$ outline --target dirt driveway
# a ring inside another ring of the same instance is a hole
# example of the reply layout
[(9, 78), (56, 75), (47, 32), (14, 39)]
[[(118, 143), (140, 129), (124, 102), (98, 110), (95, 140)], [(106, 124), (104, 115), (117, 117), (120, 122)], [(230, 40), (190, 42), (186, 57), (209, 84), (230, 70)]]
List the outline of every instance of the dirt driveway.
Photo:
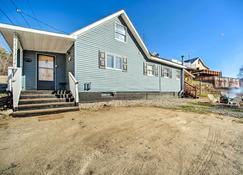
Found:
[(152, 107), (108, 107), (95, 111), (83, 110), (79, 112), (67, 113), (59, 115), (48, 116), (49, 119), (56, 118), (55, 120), (39, 121), (39, 117), (4, 120), (0, 122), (0, 174), (80, 174), (112, 174), (117, 175), (124, 174), (139, 175), (146, 174), (150, 175), (157, 174), (193, 174), (243, 174), (243, 123), (242, 119), (224, 117), (214, 114), (203, 114), (189, 113)]

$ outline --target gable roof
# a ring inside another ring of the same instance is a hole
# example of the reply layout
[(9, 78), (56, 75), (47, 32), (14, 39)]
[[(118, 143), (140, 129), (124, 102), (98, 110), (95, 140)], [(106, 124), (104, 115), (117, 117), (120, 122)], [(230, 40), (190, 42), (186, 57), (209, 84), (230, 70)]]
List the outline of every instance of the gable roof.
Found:
[(189, 63), (193, 63), (200, 58), (198, 57), (190, 59), (184, 61), (184, 62)]
[(116, 17), (121, 16), (128, 28), (131, 32), (133, 36), (136, 40), (146, 56), (152, 61), (153, 61), (169, 65), (176, 67), (182, 68), (186, 68), (183, 65), (167, 60), (160, 58), (154, 57), (156, 56), (151, 55), (146, 46), (141, 38), (124, 10), (121, 10), (113, 14), (95, 22), (83, 28), (72, 33), (71, 36), (76, 36), (84, 34), (87, 31), (104, 23)]
[[(41, 30), (37, 30), (28, 28), (20, 27), (12, 25), (0, 24), (0, 30), (1, 32), (4, 28), (8, 31), (12, 30), (12, 32), (16, 32), (15, 31), (27, 33), (26, 37), (30, 33), (32, 33), (36, 35), (42, 35), (42, 37), (48, 36), (49, 37), (63, 38), (64, 39), (73, 41), (78, 37), (76, 36), (84, 34), (87, 31), (102, 24), (107, 21), (116, 17), (121, 16), (130, 31), (137, 42), (146, 56), (146, 57), (152, 61), (158, 62), (160, 63), (169, 65), (180, 68), (185, 68), (183, 65), (167, 60), (150, 55), (150, 54), (146, 46), (136, 30), (129, 18), (124, 10), (121, 10), (113, 14), (95, 22), (70, 34), (70, 35), (56, 33), (52, 32), (48, 32)], [(9, 42), (9, 44), (13, 44), (11, 43)], [(28, 40), (31, 41), (31, 39)], [(57, 42), (60, 43), (60, 42), (61, 41)], [(10, 40), (11, 42), (11, 37)]]
[(201, 62), (205, 67), (209, 69), (209, 68), (200, 57), (195, 57), (197, 58), (193, 58), (188, 60), (183, 61), (186, 63), (189, 63), (193, 64), (194, 62), (198, 60), (201, 61)]
[(124, 21), (134, 37), (135, 38), (139, 45), (142, 49), (146, 56), (148, 57), (150, 56), (149, 52), (141, 38), (133, 25), (129, 18), (124, 10), (121, 10), (113, 14), (95, 22), (83, 28), (72, 33), (71, 36), (75, 36), (80, 35), (93, 28), (98, 26), (99, 25), (104, 23), (116, 17), (121, 16)]

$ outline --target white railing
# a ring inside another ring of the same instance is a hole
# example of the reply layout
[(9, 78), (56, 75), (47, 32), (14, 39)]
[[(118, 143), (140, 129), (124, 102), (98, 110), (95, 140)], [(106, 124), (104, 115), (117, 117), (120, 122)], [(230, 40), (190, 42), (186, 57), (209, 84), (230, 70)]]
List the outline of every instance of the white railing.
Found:
[(15, 71), (14, 72), (13, 77), (11, 83), (12, 83), (11, 86), (12, 86), (11, 89), (13, 97), (13, 107), (15, 110), (18, 106), (19, 101), (22, 88), (22, 72), (21, 68), (17, 68), (13, 70)]
[(8, 85), (6, 90), (8, 91), (12, 91), (12, 81), (14, 73), (14, 70), (16, 70), (12, 67), (8, 67)]
[(80, 103), (79, 102), (78, 86), (78, 82), (75, 78), (71, 72), (68, 73), (69, 77), (69, 88), (74, 98), (75, 105), (76, 104)]

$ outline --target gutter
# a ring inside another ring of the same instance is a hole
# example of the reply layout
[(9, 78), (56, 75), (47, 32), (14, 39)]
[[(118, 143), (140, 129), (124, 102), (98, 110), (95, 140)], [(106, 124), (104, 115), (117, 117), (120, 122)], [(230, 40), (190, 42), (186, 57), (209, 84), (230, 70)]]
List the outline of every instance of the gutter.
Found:
[(153, 56), (150, 56), (149, 59), (153, 61), (154, 61), (168, 65), (179, 68), (183, 69), (187, 68), (183, 65), (181, 65), (176, 63), (161, 59), (158, 58)]

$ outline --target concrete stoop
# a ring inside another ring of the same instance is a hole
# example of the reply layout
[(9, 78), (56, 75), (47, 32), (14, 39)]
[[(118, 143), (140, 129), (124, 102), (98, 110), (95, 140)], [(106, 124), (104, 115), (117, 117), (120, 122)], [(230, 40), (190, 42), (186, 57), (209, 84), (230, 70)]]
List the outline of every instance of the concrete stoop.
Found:
[(14, 117), (25, 117), (42, 115), (53, 114), (72, 111), (78, 111), (79, 107), (74, 105), (72, 94), (68, 91), (55, 91), (35, 90), (37, 91), (32, 90), (30, 91), (25, 91), (21, 92), (21, 94), (18, 109), (13, 112), (12, 115)]

